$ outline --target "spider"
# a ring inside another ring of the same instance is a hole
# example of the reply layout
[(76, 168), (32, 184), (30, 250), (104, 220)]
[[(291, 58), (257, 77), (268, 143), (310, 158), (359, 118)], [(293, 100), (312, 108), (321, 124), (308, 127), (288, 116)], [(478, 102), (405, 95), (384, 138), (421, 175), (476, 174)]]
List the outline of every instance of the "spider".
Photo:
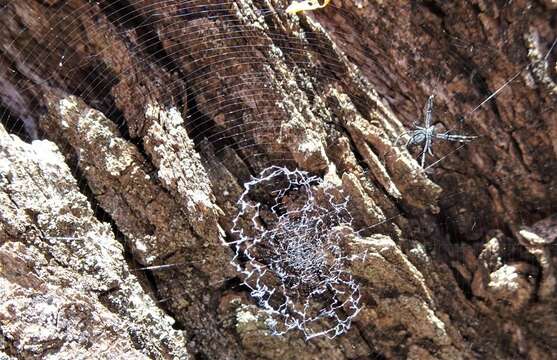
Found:
[(399, 139), (406, 134), (411, 134), (410, 139), (406, 142), (405, 147), (416, 144), (424, 144), (421, 154), (421, 167), (423, 168), (425, 164), (425, 160), (428, 153), (433, 156), (432, 149), (432, 144), (434, 139), (439, 139), (456, 142), (467, 143), (477, 138), (477, 136), (468, 136), (464, 135), (450, 134), (450, 130), (443, 133), (437, 133), (435, 126), (431, 124), (433, 108), (433, 103), (434, 95), (431, 95), (428, 99), (424, 111), (424, 121), (425, 123), (423, 127), (415, 125), (415, 129), (411, 131), (407, 131), (401, 134), (395, 142), (395, 146), (397, 146)]

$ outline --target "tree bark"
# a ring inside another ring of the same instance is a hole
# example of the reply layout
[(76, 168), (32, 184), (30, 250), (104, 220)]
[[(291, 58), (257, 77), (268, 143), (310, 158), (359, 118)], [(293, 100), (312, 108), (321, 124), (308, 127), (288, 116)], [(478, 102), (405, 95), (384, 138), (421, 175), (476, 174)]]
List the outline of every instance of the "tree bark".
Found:
[[(555, 358), (557, 346), (556, 282), (557, 246), (557, 50), (546, 55), (556, 37), (557, 7), (554, 1), (385, 2), (345, 1), (296, 16), (284, 14), (285, 3), (238, 0), (231, 2), (124, 0), (90, 2), (82, 0), (21, 0), (0, 2), (0, 91), (2, 122), (0, 135), (0, 358), (305, 359), (396, 359)], [(349, 251), (368, 253), (364, 261), (355, 261), (350, 269), (361, 284), (362, 309), (349, 332), (334, 339), (318, 338), (306, 342), (296, 331), (282, 337), (269, 337), (261, 313), (232, 265), (231, 228), (244, 183), (271, 164), (301, 169), (322, 177), (348, 195), (354, 230), (362, 230)], [(429, 95), (435, 95), (434, 122), (438, 130), (479, 137), (468, 145), (438, 141), (432, 147), (440, 161), (425, 171), (399, 138), (416, 120), (421, 127), (423, 107)], [(474, 109), (516, 74), (516, 78), (482, 107)]]

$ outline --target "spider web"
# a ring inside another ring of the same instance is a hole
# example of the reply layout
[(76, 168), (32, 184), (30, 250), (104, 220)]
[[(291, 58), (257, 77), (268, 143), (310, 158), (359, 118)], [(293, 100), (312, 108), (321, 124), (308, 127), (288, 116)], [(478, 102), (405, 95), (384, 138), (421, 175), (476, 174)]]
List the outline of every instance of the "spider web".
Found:
[[(64, 39), (63, 34), (77, 34), (78, 21), (55, 23), (45, 44), (37, 41), (21, 44), (27, 30), (2, 50), (9, 55), (23, 47), (29, 55), (21, 64), (11, 64), (2, 76), (20, 85), (22, 94), (38, 85), (64, 84), (66, 93), (77, 95), (116, 124), (120, 137), (141, 149), (141, 129), (130, 124), (131, 112), (125, 113), (118, 105), (113, 92), (116, 83), (136, 84), (134, 67), (144, 68), (149, 85), (136, 87), (138, 93), (168, 107), (183, 117), (183, 125), (212, 180), (226, 172), (243, 181), (244, 192), (237, 198), (226, 188), (225, 202), (239, 204), (239, 212), (234, 214), (228, 243), (235, 251), (234, 263), (254, 297), (265, 312), (283, 319), (282, 324), (270, 322), (275, 335), (297, 328), (308, 338), (318, 335), (337, 335), (347, 330), (358, 311), (358, 286), (348, 270), (349, 255), (344, 254), (339, 228), (356, 228), (357, 235), (370, 233), (379, 226), (413, 212), (409, 205), (395, 203), (383, 209), (387, 219), (369, 224), (354, 224), (346, 198), (316, 202), (313, 191), (331, 191), (323, 181), (322, 174), (311, 175), (297, 168), (297, 162), (285, 144), (277, 144), (276, 135), (281, 132), (283, 119), (289, 119), (294, 109), (300, 112), (301, 102), (275, 105), (284, 101), (285, 82), (293, 81), (305, 91), (302, 99), (314, 97), (327, 90), (321, 83), (303, 80), (317, 78), (345, 91), (347, 85), (337, 74), (347, 73), (353, 63), (360, 63), (361, 88), (351, 94), (350, 100), (363, 117), (376, 105), (368, 94), (376, 90), (403, 121), (405, 128), (395, 124), (385, 133), (392, 141), (420, 115), (425, 99), (435, 90), (431, 84), (423, 87), (422, 94), (410, 94), (414, 100), (405, 100), (405, 84), (399, 85), (380, 75), (378, 64), (394, 58), (389, 49), (373, 53), (364, 40), (356, 44), (354, 34), (327, 28), (327, 18), (311, 13), (294, 25), (297, 37), (278, 30), (285, 27), (284, 3), (263, 4), (257, 9), (241, 9), (233, 2), (210, 3), (199, 1), (156, 1), (133, 6), (125, 2), (101, 2), (74, 8), (64, 5), (39, 15), (46, 18), (68, 17), (86, 11), (108, 20), (95, 25), (124, 40), (136, 58), (116, 78), (107, 64), (114, 49), (108, 47), (91, 50), (88, 62), (82, 63), (77, 48), (86, 42), (81, 38)], [(459, 206), (468, 192), (457, 187), (460, 179), (446, 189), (439, 202), (444, 210), (440, 221), (457, 234), (467, 234), (473, 241), (483, 236), (486, 228), (494, 226), (482, 213), (482, 206), (461, 210)], [(481, 127), (473, 128), (474, 117), (488, 112), (478, 106), (509, 78), (491, 88), (483, 83), (481, 97), (475, 94), (466, 99), (464, 109), (445, 109), (442, 100), (451, 97), (448, 90), (440, 90), (434, 118), (442, 121), (445, 129), (482, 137)], [(3, 92), (2, 120), (9, 132), (27, 141), (49, 137), (37, 126), (39, 109), (27, 107), (7, 92)], [(432, 178), (440, 183), (452, 184), (454, 172), (467, 174), (468, 159), (481, 145), (481, 140), (463, 146), (444, 144), (434, 148), (439, 155), (427, 168)], [(261, 189), (253, 195), (250, 191), (269, 176), (285, 176), (308, 194), (299, 209), (282, 211), (278, 205), (288, 198), (283, 184), (270, 189), (272, 204), (265, 211), (276, 218), (269, 223), (256, 221), (259, 212), (246, 212), (269, 200)], [(465, 56), (475, 58), (502, 50), (479, 47), (480, 41), (464, 40), (449, 34), (455, 58), (442, 60), (450, 64), (464, 62)], [(98, 212), (103, 212), (79, 167), (79, 148), (51, 138), (57, 143)], [(280, 59), (280, 64), (290, 69), (290, 78), (271, 78), (269, 68), (272, 56)], [(31, 64), (43, 74), (54, 73), (32, 84), (26, 80), (26, 64)], [(331, 329), (320, 328), (317, 320), (343, 312), (344, 317), (334, 319)], [(307, 252), (331, 258), (307, 269)], [(499, 184), (522, 182), (521, 176), (509, 171), (506, 177), (493, 180)], [(356, 21), (353, 15), (331, 3), (326, 10)], [(330, 294), (342, 290), (329, 286), (336, 281), (342, 284), (347, 299), (341, 300)], [(289, 235), (316, 223), (323, 224), (302, 237)], [(282, 297), (276, 301), (267, 282), (276, 282)], [(373, 176), (363, 160), (357, 159), (364, 178)], [(463, 75), (481, 83), (475, 69), (465, 69)], [(44, 53), (47, 48), (56, 59), (35, 59), (34, 55)], [(246, 215), (253, 227), (241, 228), (238, 220)], [(146, 159), (145, 172), (157, 173), (157, 167)], [(474, 188), (486, 194), (492, 184), (487, 182)], [(241, 12), (254, 23), (242, 23), (235, 16)], [(178, 42), (164, 48), (160, 32), (164, 30), (165, 40)], [(410, 179), (418, 176), (422, 169), (416, 169), (404, 175)], [(311, 317), (305, 319), (299, 306), (310, 308)], [(214, 28), (206, 29), (204, 19), (215, 21)], [(170, 82), (155, 86), (160, 74)], [(556, 161), (545, 161), (543, 166), (554, 169)], [(172, 22), (186, 22), (185, 28), (173, 27)], [(428, 78), (444, 77), (445, 68)], [(51, 234), (78, 238), (84, 234)], [(147, 104), (137, 104), (139, 117)], [(478, 64), (480, 70), (490, 70), (489, 64)], [(320, 19), (329, 35), (320, 32)], [(313, 307), (323, 299), (329, 305)], [(464, 113), (463, 119), (446, 115)], [(361, 64), (361, 58), (371, 59), (370, 63)], [(493, 98), (485, 106), (495, 107)], [(76, 30), (67, 31), (66, 26), (76, 26)], [(410, 83), (416, 73), (407, 76)], [(331, 127), (343, 127), (333, 121)], [(403, 54), (413, 52), (397, 49)], [(342, 55), (342, 49), (352, 50)], [(49, 69), (53, 63), (59, 69)]]
[[(301, 330), (307, 340), (320, 336), (335, 337), (349, 330), (352, 320), (360, 310), (360, 287), (348, 269), (348, 262), (363, 258), (364, 254), (348, 255), (343, 244), (352, 234), (352, 219), (347, 207), (348, 199), (320, 178), (299, 170), (291, 171), (287, 169), (273, 166), (263, 171), (260, 176), (245, 184), (245, 190), (238, 201), (240, 211), (233, 221), (232, 233), (237, 234), (239, 239), (230, 243), (236, 248), (233, 263), (238, 271), (244, 275), (244, 283), (250, 288), (252, 296), (269, 316), (266, 321), (273, 335), (282, 335), (293, 329)], [(249, 199), (259, 186), (270, 188), (275, 197), (272, 206), (267, 209)]]

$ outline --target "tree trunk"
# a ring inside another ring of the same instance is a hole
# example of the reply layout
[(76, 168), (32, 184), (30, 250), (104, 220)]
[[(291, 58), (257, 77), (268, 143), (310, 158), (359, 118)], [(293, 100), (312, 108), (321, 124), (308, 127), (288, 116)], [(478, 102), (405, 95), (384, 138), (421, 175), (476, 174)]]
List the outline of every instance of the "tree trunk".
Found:
[[(287, 3), (240, 0), (229, 2), (126, 0), (9, 0), (0, 2), (0, 90), (2, 122), (0, 129), (0, 358), (305, 359), (430, 359), (517, 358), (548, 359), (557, 357), (556, 243), (557, 235), (557, 51), (547, 53), (556, 36), (557, 8), (555, 1), (469, 2), (420, 1), (402, 2), (335, 1), (323, 9), (288, 16), (283, 10)], [(332, 339), (320, 336), (307, 341), (295, 330), (281, 337), (269, 336), (262, 312), (232, 264), (236, 235), (232, 230), (244, 184), (272, 165), (304, 170), (323, 179), (348, 197), (353, 229), (359, 232), (346, 247), (366, 257), (347, 265), (361, 287), (361, 310), (347, 333)], [(437, 131), (478, 137), (468, 144), (437, 140), (431, 146), (436, 156), (427, 156), (426, 170), (420, 167), (420, 146), (404, 146), (414, 122), (423, 127), (423, 109), (429, 95), (434, 95), (433, 121)], [(510, 79), (514, 79), (483, 106), (475, 108)]]

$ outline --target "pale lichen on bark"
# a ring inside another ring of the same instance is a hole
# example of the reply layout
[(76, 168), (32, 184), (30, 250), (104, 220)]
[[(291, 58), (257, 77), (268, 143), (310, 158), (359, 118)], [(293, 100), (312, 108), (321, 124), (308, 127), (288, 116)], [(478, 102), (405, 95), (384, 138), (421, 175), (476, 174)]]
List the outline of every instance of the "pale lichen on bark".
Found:
[(165, 357), (168, 353), (181, 359), (187, 354), (181, 344), (184, 340), (182, 333), (172, 329), (173, 320), (162, 312), (141, 287), (125, 261), (123, 246), (116, 240), (109, 225), (97, 220), (85, 196), (80, 193), (77, 184), (56, 145), (46, 139), (27, 144), (8, 134), (2, 127), (0, 131), (0, 148), (3, 156), (0, 163), (2, 204), (0, 211), (2, 220), (0, 256), (1, 306), (2, 337), (11, 345), (1, 350), (21, 358), (81, 358), (95, 354), (100, 358), (114, 358), (120, 356), (131, 358)]

